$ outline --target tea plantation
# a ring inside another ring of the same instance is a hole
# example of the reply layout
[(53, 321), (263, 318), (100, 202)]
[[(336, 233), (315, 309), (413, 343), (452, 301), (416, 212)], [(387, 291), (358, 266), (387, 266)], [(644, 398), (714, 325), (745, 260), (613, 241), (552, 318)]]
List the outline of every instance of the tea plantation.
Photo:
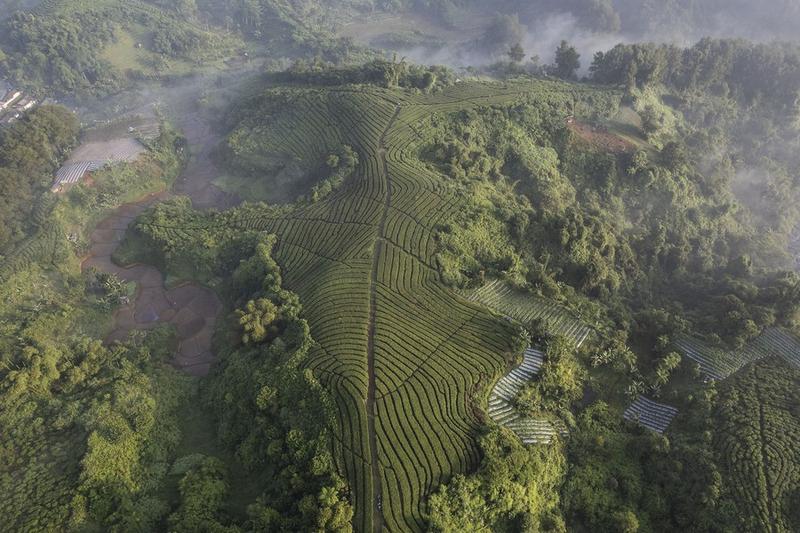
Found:
[(260, 203), (205, 217), (197, 227), (169, 226), (147, 227), (144, 219), (139, 228), (166, 241), (186, 239), (191, 233), (210, 229), (257, 230), (277, 235), (274, 256), (283, 269), (285, 286), (300, 295), (315, 343), (309, 366), (335, 399), (337, 418), (334, 447), (340, 469), (349, 481), (356, 515), (353, 525), (359, 530), (419, 531), (425, 527), (425, 502), (429, 494), (453, 475), (473, 470), (479, 461), (478, 436), (480, 422), (473, 398), (499, 378), (514, 355), (515, 327), (445, 286), (440, 279), (435, 258), (436, 228), (463, 205), (454, 186), (415, 156), (425, 140), (414, 125), (435, 113), (444, 114), (476, 107), (531, 102), (559, 121), (580, 98), (603, 93), (592, 88), (543, 81), (499, 84), (458, 84), (433, 96), (372, 87), (319, 89), (271, 88), (241, 106), (249, 110), (228, 139), (228, 149), (255, 170), (261, 160), (280, 156), (310, 167), (344, 142), (357, 153), (359, 163), (342, 185), (321, 201), (279, 210)]

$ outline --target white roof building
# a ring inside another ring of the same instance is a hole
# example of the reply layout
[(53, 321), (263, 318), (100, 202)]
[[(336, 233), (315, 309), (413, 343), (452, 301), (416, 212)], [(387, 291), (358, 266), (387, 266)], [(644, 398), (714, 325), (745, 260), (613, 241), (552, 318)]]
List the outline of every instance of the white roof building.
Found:
[(0, 102), (0, 109), (6, 109), (24, 94), (20, 91), (11, 90), (6, 94)]
[(33, 107), (37, 103), (35, 99), (25, 98), (18, 102), (14, 107), (21, 110), (26, 111)]

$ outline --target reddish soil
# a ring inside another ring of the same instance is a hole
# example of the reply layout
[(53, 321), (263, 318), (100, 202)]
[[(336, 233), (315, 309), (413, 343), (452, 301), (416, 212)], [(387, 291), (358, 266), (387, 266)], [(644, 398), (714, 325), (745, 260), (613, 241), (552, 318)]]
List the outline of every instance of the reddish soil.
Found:
[(630, 142), (608, 131), (601, 127), (597, 127), (576, 121), (568, 123), (568, 128), (581, 139), (596, 148), (614, 154), (619, 154), (634, 151), (636, 147)]
[(131, 302), (117, 310), (114, 315), (114, 330), (105, 341), (109, 343), (125, 339), (131, 331), (151, 329), (159, 324), (170, 324), (176, 327), (179, 345), (173, 361), (176, 366), (193, 375), (206, 375), (214, 359), (211, 349), (211, 339), (217, 317), (223, 307), (215, 293), (209, 289), (194, 283), (189, 283), (170, 289), (165, 288), (163, 274), (154, 267), (146, 265), (117, 266), (110, 257), (122, 240), (128, 227), (137, 216), (152, 204), (169, 196), (168, 192), (148, 196), (137, 202), (121, 206), (99, 224), (91, 236), (91, 245), (88, 256), (82, 263), (82, 269), (93, 267), (100, 271), (113, 274), (125, 281), (137, 282), (137, 291)]
[[(131, 331), (151, 329), (160, 324), (170, 324), (176, 327), (179, 345), (172, 363), (192, 375), (201, 376), (207, 374), (214, 359), (211, 342), (216, 320), (223, 307), (218, 297), (212, 290), (195, 283), (188, 283), (169, 289), (165, 287), (163, 274), (153, 266), (145, 265), (118, 266), (113, 262), (111, 256), (123, 239), (128, 227), (138, 215), (156, 202), (169, 198), (172, 192), (149, 195), (133, 203), (122, 205), (98, 224), (92, 235), (89, 253), (82, 263), (82, 269), (93, 267), (101, 271), (118, 276), (121, 280), (137, 282), (137, 291), (131, 302), (117, 310), (114, 315), (114, 331), (105, 339), (108, 343), (125, 339)], [(218, 140), (213, 134), (209, 126), (196, 117), (188, 117), (182, 125), (192, 152), (192, 157), (185, 170), (174, 186), (174, 193), (189, 196), (196, 208), (227, 208), (239, 203), (238, 198), (225, 193), (211, 183), (218, 173), (208, 156)]]

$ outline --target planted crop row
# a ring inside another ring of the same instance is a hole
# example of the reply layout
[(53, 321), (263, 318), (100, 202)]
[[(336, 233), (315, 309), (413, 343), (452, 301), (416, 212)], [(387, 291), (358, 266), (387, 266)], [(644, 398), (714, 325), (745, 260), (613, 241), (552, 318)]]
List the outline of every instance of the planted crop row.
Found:
[(387, 461), (382, 466), (384, 508), (400, 515), (385, 517), (393, 522), (392, 530), (420, 529), (425, 495), (454, 473), (467, 471), (478, 459), (475, 438), (479, 425), (472, 406), (471, 393), (477, 387), (482, 375), (491, 375), (500, 363), (500, 355), (510, 331), (503, 333), (489, 316), (458, 301), (432, 282), (418, 287), (416, 291), (396, 292), (380, 286), (378, 290), (376, 333), (376, 375), (378, 390), (378, 414), (381, 421), (377, 433), (381, 456)]
[(495, 385), (490, 394), (488, 408), (488, 414), (493, 421), (510, 429), (526, 444), (547, 444), (557, 435), (566, 431), (566, 428), (543, 417), (533, 417), (520, 415), (512, 402), (528, 382), (535, 378), (540, 370), (544, 360), (544, 354), (540, 351), (529, 347), (524, 353), (522, 363), (516, 368), (501, 378)]
[(639, 396), (623, 413), (623, 417), (627, 420), (638, 423), (647, 428), (658, 433), (664, 433), (678, 412), (676, 408), (647, 399), (643, 396)]
[(725, 350), (711, 345), (699, 339), (687, 336), (683, 336), (677, 339), (675, 344), (686, 356), (698, 364), (702, 373), (715, 380), (723, 380), (750, 363), (774, 356), (779, 357), (800, 368), (800, 340), (786, 330), (779, 328), (768, 328), (758, 337), (737, 350)]
[(0, 281), (4, 281), (21, 270), (27, 268), (32, 264), (40, 264), (55, 263), (66, 249), (66, 237), (62, 227), (58, 224), (53, 224), (42, 229), (21, 243), (0, 262)]
[(564, 308), (556, 303), (551, 301), (515, 290), (503, 281), (494, 280), (481, 287), (466, 294), (469, 299), (487, 306), (524, 324), (529, 324), (538, 319), (544, 321), (549, 332), (570, 338), (579, 346), (587, 339), (591, 332), (590, 328)]
[(800, 371), (778, 358), (773, 357), (754, 363), (725, 382), (721, 390), (715, 442), (722, 469), (732, 493), (733, 502), (741, 511), (739, 515), (744, 522), (737, 526), (742, 531), (788, 532), (797, 530), (788, 515), (792, 511), (791, 500), (800, 483), (800, 452), (796, 445), (800, 436), (800, 421), (796, 409), (800, 402)]
[[(441, 482), (475, 467), (479, 459), (477, 441), (480, 422), (473, 399), (501, 374), (513, 334), (512, 325), (487, 311), (480, 295), (471, 302), (441, 285), (434, 257), (436, 253), (435, 229), (462, 205), (447, 180), (416, 159), (422, 140), (412, 126), (434, 113), (449, 113), (470, 107), (517, 102), (532, 90), (556, 98), (555, 83), (459, 86), (435, 95), (421, 95), (375, 88), (343, 87), (324, 90), (279, 89), (282, 106), (267, 98), (264, 115), (243, 120), (232, 149), (256, 162), (264, 153), (305, 165), (323, 160), (332, 149), (345, 143), (358, 152), (359, 164), (343, 185), (323, 200), (285, 212), (263, 206), (245, 206), (223, 220), (231, 227), (269, 232), (278, 236), (274, 255), (282, 267), (285, 286), (299, 294), (316, 343), (308, 363), (335, 401), (337, 427), (333, 441), (337, 464), (352, 488), (355, 530), (370, 531), (379, 523), (388, 531), (424, 531), (426, 498)], [(560, 308), (536, 299), (510, 300), (521, 321), (543, 316), (579, 342), (586, 338), (589, 329)], [(507, 424), (527, 442), (541, 442), (564, 430), (547, 421), (516, 417)], [(496, 303), (509, 296), (504, 292), (488, 303)]]

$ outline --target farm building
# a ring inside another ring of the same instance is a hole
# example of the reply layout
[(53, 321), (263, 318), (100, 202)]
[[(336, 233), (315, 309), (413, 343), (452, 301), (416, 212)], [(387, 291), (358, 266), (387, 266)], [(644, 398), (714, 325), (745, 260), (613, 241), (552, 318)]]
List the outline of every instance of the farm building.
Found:
[(7, 109), (23, 95), (22, 91), (11, 89), (4, 96), (2, 100), (0, 100), (0, 109)]
[(30, 97), (26, 97), (22, 91), (11, 88), (6, 91), (0, 103), (0, 124), (9, 125), (18, 119), (27, 111), (34, 107), (38, 102)]
[(37, 102), (30, 98), (24, 98), (18, 102), (14, 105), (13, 109), (19, 111), (26, 111), (32, 108)]

